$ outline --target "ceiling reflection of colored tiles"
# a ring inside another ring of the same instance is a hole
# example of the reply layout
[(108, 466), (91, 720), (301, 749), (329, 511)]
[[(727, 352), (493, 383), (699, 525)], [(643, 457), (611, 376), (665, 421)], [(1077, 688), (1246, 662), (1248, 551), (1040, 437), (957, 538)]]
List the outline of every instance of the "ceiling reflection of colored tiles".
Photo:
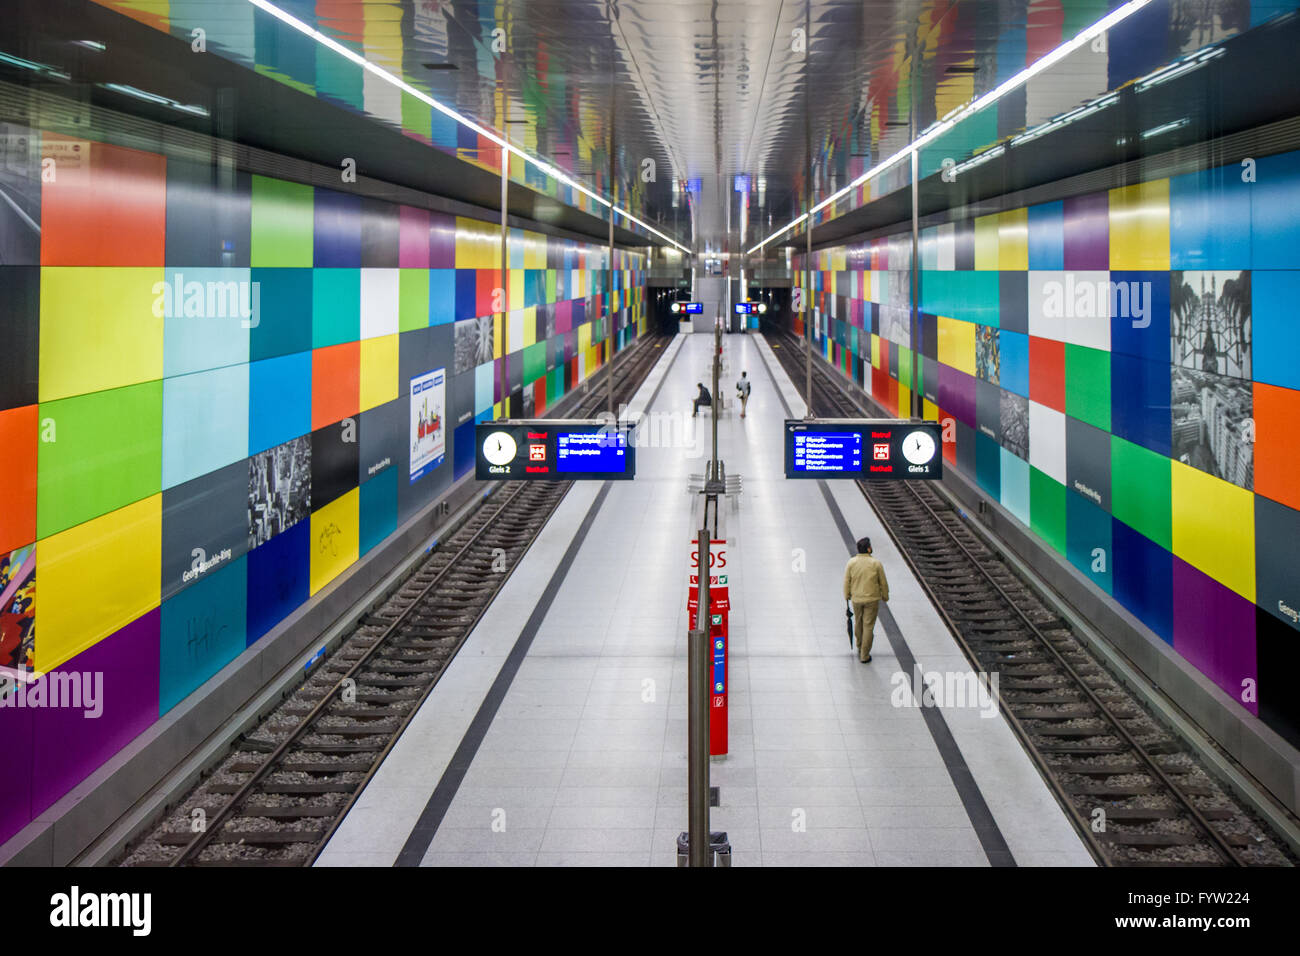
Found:
[[(600, 194), (637, 209), (636, 191), (610, 190), (602, 113), (595, 108), (574, 110), (585, 126), (567, 121), (554, 128), (546, 120), (556, 106), (566, 107), (563, 76), (547, 77), (546, 49), (520, 49), (511, 62), (523, 75), (507, 106), (502, 102), (503, 58), (491, 52), (494, 42), (512, 46), (508, 20), (497, 38), (494, 23), (473, 18), (480, 32), (470, 33), (436, 4), (321, 0), (313, 3), (281, 0), (280, 9), (495, 133), (506, 129), (512, 143), (535, 155), (541, 137), (551, 149), (541, 158)], [(215, 4), (165, 0), (94, 0), (189, 43), (196, 29), (204, 30), (207, 50), (303, 92), (396, 128), (406, 135), (487, 171), (500, 172), (502, 150), (497, 144), (244, 0)], [(605, 207), (514, 154), (510, 158), (510, 179), (575, 208), (604, 219)], [(451, 54), (457, 67), (450, 82), (424, 82), (425, 63), (446, 64)], [(622, 219), (619, 224), (636, 231), (638, 227)]]
[[(806, 170), (813, 169), (813, 201), (829, 195), (902, 148), (933, 124), (1021, 71), (1120, 5), (1112, 0), (1022, 0), (994, 5), (966, 0), (825, 0), (807, 5), (739, 0), (624, 3), (610, 11), (602, 0), (542, 0), (491, 4), (477, 0), (282, 0), (282, 9), (486, 127), (508, 131), (511, 141), (684, 242), (735, 251), (737, 238), (745, 248), (805, 211)], [(1156, 0), (1111, 30), (1104, 50), (1087, 45), (985, 110), (965, 119), (925, 151), (923, 176), (947, 157), (959, 163), (1191, 52), (1248, 30), (1297, 7), (1286, 0)], [(485, 169), (499, 169), (499, 149), (451, 119), (383, 82), (243, 0), (95, 0), (187, 41), (196, 25), (208, 30), (209, 49), (268, 76), (401, 129), (405, 134)], [(816, 222), (828, 221), (907, 185), (908, 170), (889, 170), (817, 213)], [(599, 216), (599, 205), (516, 158), (510, 169), (512, 180)], [(732, 176), (747, 173), (754, 191), (733, 192)], [(611, 135), (616, 159), (613, 184), (608, 173)], [(703, 179), (705, 189), (692, 195), (683, 184)], [(791, 38), (806, 29), (803, 47)]]

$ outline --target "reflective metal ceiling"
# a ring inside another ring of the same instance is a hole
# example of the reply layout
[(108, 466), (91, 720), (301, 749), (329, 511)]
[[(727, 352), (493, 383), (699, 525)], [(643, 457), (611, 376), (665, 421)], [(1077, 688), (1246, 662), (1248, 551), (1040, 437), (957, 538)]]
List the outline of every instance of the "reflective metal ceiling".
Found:
[[(563, 171), (699, 252), (744, 250), (801, 213), (809, 181), (815, 202), (910, 142), (916, 133), (1015, 74), (1108, 12), (1109, 0), (273, 0), (282, 10)], [(247, 0), (94, 0), (184, 39), (201, 25), (213, 52), (411, 133), (400, 96), (366, 74), (364, 89), (349, 94), (332, 75), (328, 57)], [(1000, 113), (988, 139), (972, 141), (958, 160), (1105, 92), (1111, 81), (1104, 67), (1077, 57), (1044, 75)], [(1249, 0), (1162, 0), (1151, 5), (1158, 63), (1249, 27), (1254, 16)], [(463, 158), (496, 164), (480, 144), (457, 141), (451, 146)], [(616, 168), (611, 186), (608, 159), (612, 144)]]

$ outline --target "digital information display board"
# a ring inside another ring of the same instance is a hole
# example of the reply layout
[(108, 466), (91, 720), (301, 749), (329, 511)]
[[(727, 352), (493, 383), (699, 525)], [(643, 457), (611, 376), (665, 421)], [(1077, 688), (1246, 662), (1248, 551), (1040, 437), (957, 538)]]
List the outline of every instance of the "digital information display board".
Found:
[(483, 480), (576, 480), (633, 479), (635, 474), (635, 449), (626, 422), (615, 427), (599, 420), (503, 420), (477, 424), (475, 430), (476, 451), (475, 462), (476, 478)]
[(696, 314), (702, 314), (703, 310), (703, 302), (692, 302), (676, 301), (671, 304), (671, 311), (675, 313)]
[(785, 470), (787, 478), (919, 479), (937, 479), (942, 477), (942, 435), (939, 423), (902, 420), (842, 419), (828, 419), (815, 421), (785, 420)]

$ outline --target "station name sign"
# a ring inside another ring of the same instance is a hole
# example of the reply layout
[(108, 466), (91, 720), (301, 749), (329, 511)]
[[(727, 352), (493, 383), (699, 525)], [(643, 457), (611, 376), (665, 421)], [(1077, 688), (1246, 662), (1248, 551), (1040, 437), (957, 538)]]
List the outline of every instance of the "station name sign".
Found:
[(846, 478), (872, 480), (941, 478), (943, 461), (941, 429), (939, 423), (889, 419), (825, 419), (813, 421), (786, 420), (784, 427), (785, 474), (787, 478)]
[(479, 480), (580, 480), (633, 479), (635, 474), (635, 450), (627, 423), (585, 419), (581, 420), (505, 420), (475, 425), (475, 472)]

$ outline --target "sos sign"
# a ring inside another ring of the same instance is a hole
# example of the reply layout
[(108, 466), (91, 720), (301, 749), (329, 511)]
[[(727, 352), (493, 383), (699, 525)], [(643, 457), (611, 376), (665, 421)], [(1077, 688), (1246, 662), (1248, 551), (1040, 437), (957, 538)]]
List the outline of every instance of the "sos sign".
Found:
[[(726, 541), (722, 539), (710, 540), (709, 555), (709, 587), (715, 588), (728, 586)], [(688, 567), (689, 567), (688, 586), (697, 589), (699, 581), (698, 570), (699, 561), (698, 542), (692, 541)]]

